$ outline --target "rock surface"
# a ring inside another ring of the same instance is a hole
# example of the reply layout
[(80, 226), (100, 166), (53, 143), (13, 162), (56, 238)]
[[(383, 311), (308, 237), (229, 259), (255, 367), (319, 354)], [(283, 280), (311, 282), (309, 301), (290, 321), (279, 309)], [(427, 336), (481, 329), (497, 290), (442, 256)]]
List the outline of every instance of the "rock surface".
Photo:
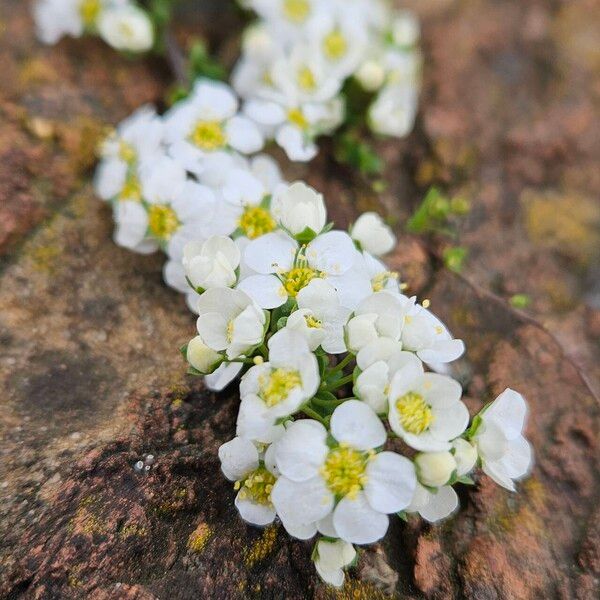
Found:
[[(461, 489), (462, 512), (440, 527), (427, 527), (414, 518), (393, 524), (384, 542), (364, 551), (346, 586), (337, 593), (321, 585), (312, 572), (309, 544), (291, 540), (277, 525), (260, 531), (242, 524), (232, 505), (233, 491), (218, 470), (217, 447), (233, 435), (237, 401), (234, 393), (211, 395), (186, 375), (176, 348), (193, 334), (193, 320), (180, 297), (161, 283), (162, 256), (135, 256), (112, 244), (110, 211), (93, 197), (90, 184), (95, 146), (104, 129), (144, 102), (160, 102), (170, 78), (161, 62), (123, 60), (95, 40), (65, 41), (51, 49), (36, 44), (25, 2), (1, 0), (0, 57), (5, 72), (0, 95), (0, 381), (0, 597), (49, 599), (354, 598), (590, 599), (598, 597), (600, 570), (600, 513), (598, 336), (600, 332), (598, 273), (600, 179), (594, 161), (600, 153), (600, 130), (593, 108), (598, 99), (597, 12), (593, 0), (516, 2), (429, 0), (410, 2), (423, 16), (425, 76), (421, 113), (415, 133), (403, 142), (378, 145), (388, 164), (389, 189), (380, 197), (323, 153), (311, 166), (285, 168), (289, 177), (302, 176), (326, 194), (332, 215), (345, 226), (359, 210), (378, 209), (396, 222), (401, 244), (390, 260), (414, 293), (430, 298), (434, 309), (468, 345), (468, 355), (454, 366), (473, 411), (509, 385), (525, 394), (532, 408), (527, 433), (536, 451), (536, 467), (514, 496), (479, 476), (477, 488)], [(471, 214), (453, 224), (470, 255), (460, 276), (444, 270), (440, 258), (448, 239), (402, 235), (402, 226), (431, 183), (470, 200)], [(217, 17), (236, 23), (235, 16), (191, 11), (185, 18), (215, 37)], [(526, 313), (515, 310), (508, 301), (517, 293), (532, 299)], [(220, 47), (225, 56), (235, 44), (229, 40)]]

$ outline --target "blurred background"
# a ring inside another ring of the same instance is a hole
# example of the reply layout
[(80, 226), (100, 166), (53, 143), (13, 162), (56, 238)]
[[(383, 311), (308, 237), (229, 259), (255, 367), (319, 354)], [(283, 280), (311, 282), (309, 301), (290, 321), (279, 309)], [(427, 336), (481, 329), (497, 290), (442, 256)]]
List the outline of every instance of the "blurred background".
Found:
[[(211, 395), (187, 375), (177, 348), (194, 334), (194, 321), (181, 296), (162, 283), (162, 256), (139, 256), (113, 245), (111, 209), (95, 198), (91, 187), (97, 145), (106, 131), (146, 101), (164, 108), (174, 80), (166, 60), (123, 58), (97, 39), (65, 40), (50, 48), (36, 42), (27, 1), (0, 0), (0, 338), (0, 597), (5, 598), (473, 598), (598, 598), (600, 518), (598, 452), (600, 373), (600, 116), (600, 8), (595, 0), (425, 0), (396, 3), (417, 12), (422, 24), (423, 86), (415, 131), (403, 141), (375, 141), (375, 150), (387, 163), (381, 182), (370, 181), (334, 161), (327, 142), (312, 164), (290, 165), (277, 153), (288, 179), (302, 178), (324, 193), (332, 217), (344, 227), (362, 210), (378, 210), (394, 225), (400, 244), (389, 260), (415, 295), (431, 299), (432, 307), (466, 343), (468, 352), (455, 368), (473, 410), (509, 385), (527, 397), (531, 410), (528, 433), (537, 454), (534, 474), (514, 497), (483, 479), (461, 497), (463, 511), (441, 529), (414, 522), (394, 524), (384, 542), (366, 550), (348, 584), (338, 593), (324, 588), (312, 574), (309, 546), (289, 539), (276, 525), (261, 531), (245, 526), (234, 511), (230, 486), (221, 476), (215, 449), (233, 433), (236, 408), (235, 392)], [(184, 51), (200, 36), (225, 66), (236, 60), (243, 17), (231, 2), (182, 1), (173, 34)], [(149, 469), (133, 468), (140, 459)]]

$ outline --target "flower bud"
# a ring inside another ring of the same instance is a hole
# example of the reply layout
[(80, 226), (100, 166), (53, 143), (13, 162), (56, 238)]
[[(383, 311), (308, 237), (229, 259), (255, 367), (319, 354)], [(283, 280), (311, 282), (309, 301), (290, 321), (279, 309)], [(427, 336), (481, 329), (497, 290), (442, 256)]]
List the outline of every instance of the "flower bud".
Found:
[(154, 39), (153, 25), (145, 11), (133, 5), (123, 5), (105, 9), (101, 12), (98, 23), (98, 32), (105, 42), (117, 50), (136, 52), (145, 52), (152, 47)]
[(454, 454), (454, 458), (457, 464), (457, 475), (460, 476), (468, 474), (472, 470), (476, 463), (478, 454), (476, 447), (466, 440), (459, 438), (453, 441)]
[(222, 360), (222, 356), (210, 348), (205, 344), (200, 336), (196, 336), (188, 343), (186, 357), (190, 365), (202, 373), (211, 373), (216, 365)]
[(420, 34), (420, 28), (419, 23), (415, 15), (407, 11), (399, 12), (393, 21), (391, 30), (393, 42), (400, 47), (409, 47), (415, 45), (419, 38)]
[(423, 484), (430, 487), (440, 487), (447, 483), (453, 472), (457, 467), (457, 463), (450, 452), (445, 451), (443, 452), (434, 452), (417, 454), (415, 461), (419, 481)]
[(368, 212), (361, 215), (354, 224), (351, 231), (352, 238), (361, 244), (362, 248), (368, 252), (376, 256), (384, 254), (392, 250), (396, 243), (396, 239), (390, 227), (386, 225), (378, 214), (373, 212)]
[(271, 212), (280, 224), (284, 228), (292, 235), (298, 235), (308, 228), (317, 234), (323, 229), (326, 223), (326, 210), (323, 197), (312, 188), (301, 182), (296, 182), (288, 186), (283, 184), (276, 190), (271, 205)]
[(241, 256), (239, 248), (231, 238), (223, 236), (214, 236), (203, 242), (189, 242), (184, 249), (183, 264), (187, 277), (195, 288), (207, 289), (221, 287), (229, 287), (235, 284), (237, 279), (235, 271), (239, 264)]
[(365, 346), (369, 343), (376, 340), (379, 336), (375, 325), (378, 317), (376, 314), (362, 314), (354, 317), (349, 321), (345, 328), (347, 349), (355, 353)]
[(384, 69), (380, 62), (373, 60), (366, 60), (359, 68), (355, 75), (356, 78), (362, 87), (367, 91), (373, 92), (379, 89), (384, 83), (386, 74)]
[(351, 563), (356, 558), (356, 552), (352, 544), (339, 540), (333, 542), (321, 540), (317, 543), (316, 550), (316, 556), (314, 560), (316, 569), (323, 581), (335, 587), (341, 587), (344, 582), (344, 575), (343, 568)]

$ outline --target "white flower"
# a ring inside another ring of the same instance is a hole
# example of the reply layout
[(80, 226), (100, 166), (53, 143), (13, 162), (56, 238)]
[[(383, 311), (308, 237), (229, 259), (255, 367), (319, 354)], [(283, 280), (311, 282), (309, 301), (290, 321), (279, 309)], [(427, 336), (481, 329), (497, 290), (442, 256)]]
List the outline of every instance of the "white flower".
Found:
[(420, 453), (414, 458), (418, 479), (421, 483), (429, 487), (440, 487), (448, 483), (452, 474), (457, 468), (457, 464), (453, 455), (447, 450), (442, 452), (432, 452)]
[(154, 40), (154, 33), (152, 23), (147, 13), (139, 7), (129, 4), (114, 6), (102, 11), (97, 23), (98, 31), (103, 40), (117, 50), (135, 52), (145, 52), (152, 47)]
[(316, 393), (320, 381), (318, 364), (316, 358), (309, 350), (304, 338), (297, 333), (284, 328), (271, 337), (268, 344), (269, 350), (269, 361), (252, 367), (243, 377), (240, 384), (241, 402), (237, 425), (238, 434), (263, 442), (268, 442), (277, 419), (291, 415)]
[(411, 364), (419, 366), (421, 361), (412, 353), (403, 351), (400, 343), (387, 338), (377, 338), (359, 351), (356, 358), (360, 372), (354, 384), (354, 392), (356, 396), (367, 403), (378, 414), (388, 413), (388, 400), (387, 393), (392, 379), (396, 372)]
[(364, 250), (362, 254), (363, 264), (363, 268), (370, 283), (371, 291), (376, 292), (386, 290), (398, 294), (400, 290), (399, 274), (394, 271), (390, 271), (385, 264)]
[(347, 345), (350, 350), (357, 352), (369, 343), (381, 337), (388, 338), (399, 342), (404, 324), (404, 318), (411, 306), (409, 299), (404, 296), (384, 290), (372, 294), (361, 302), (346, 327)]
[(142, 192), (138, 169), (141, 164), (153, 160), (162, 154), (161, 147), (163, 128), (162, 120), (151, 106), (143, 106), (126, 119), (120, 123), (115, 132), (109, 136), (102, 144), (100, 151), (102, 159), (96, 171), (94, 183), (96, 194), (104, 200), (120, 200), (141, 202), (142, 198)]
[(269, 524), (274, 520), (276, 514), (271, 499), (271, 492), (276, 479), (273, 462), (268, 455), (270, 454), (268, 449), (263, 462), (255, 445), (250, 441), (239, 436), (220, 446), (218, 454), (221, 464), (222, 471), (228, 479), (235, 482), (234, 489), (239, 490), (236, 496), (235, 505), (243, 519), (252, 524), (262, 526)]
[(159, 248), (158, 240), (148, 237), (148, 216), (147, 209), (140, 203), (136, 201), (120, 201), (115, 205), (113, 214), (115, 222), (115, 229), (113, 237), (116, 244), (138, 253), (143, 254), (148, 254), (154, 252)]
[(346, 352), (343, 328), (351, 310), (341, 307), (338, 295), (335, 289), (323, 279), (315, 278), (309, 284), (298, 292), (296, 298), (298, 305), (298, 310), (294, 311), (288, 318), (286, 327), (299, 332), (306, 340), (312, 352), (320, 345), (327, 353), (336, 354)]
[(223, 362), (215, 371), (205, 376), (204, 381), (207, 388), (212, 391), (221, 391), (231, 383), (239, 374), (243, 368), (243, 363), (235, 362)]
[(451, 486), (443, 486), (438, 488), (434, 493), (418, 483), (417, 484), (413, 498), (410, 504), (406, 509), (407, 512), (417, 512), (427, 521), (433, 523), (437, 522), (451, 515), (458, 507), (459, 503), (457, 494)]
[(328, 446), (328, 431), (319, 423), (312, 420), (297, 421), (290, 426), (277, 444), (275, 452), (277, 466), (281, 475), (272, 491), (271, 499), (288, 532), (296, 527), (316, 530), (316, 524), (332, 513), (333, 528), (339, 538), (349, 543), (366, 544), (374, 542), (384, 536), (388, 526), (388, 514), (402, 510), (408, 506), (414, 493), (416, 478), (412, 462), (396, 453), (373, 451), (385, 443), (387, 437), (385, 429), (376, 414), (365, 404), (357, 400), (349, 400), (340, 405), (333, 413), (330, 424), (330, 436), (338, 445)]
[(236, 270), (239, 266), (241, 257), (239, 248), (231, 238), (223, 236), (213, 236), (203, 242), (189, 242), (184, 248), (183, 265), (188, 279), (195, 288), (207, 289), (215, 287), (230, 287), (234, 285), (237, 279)]
[(165, 117), (165, 135), (170, 154), (177, 159), (190, 171), (200, 176), (211, 167), (211, 163), (207, 163), (203, 160), (212, 157), (222, 161), (221, 155), (229, 153), (233, 149), (245, 154), (254, 153), (263, 147), (263, 138), (257, 127), (250, 119), (237, 114), (238, 104), (236, 96), (227, 84), (201, 79), (196, 83), (190, 96), (173, 107)]
[(356, 551), (352, 545), (342, 540), (331, 541), (325, 540), (319, 540), (316, 545), (314, 561), (316, 570), (321, 578), (327, 583), (336, 587), (342, 587), (345, 578), (343, 569), (354, 561), (356, 557)]
[(467, 440), (460, 438), (458, 438), (452, 442), (452, 446), (457, 467), (457, 473), (458, 477), (468, 474), (474, 467), (476, 463), (478, 455), (477, 448)]
[(302, 249), (295, 240), (282, 232), (269, 233), (249, 243), (244, 253), (244, 260), (248, 267), (254, 270), (258, 275), (250, 276), (240, 282), (239, 287), (248, 293), (262, 308), (275, 308), (285, 303), (289, 297), (295, 298), (299, 292), (315, 278), (324, 278), (337, 290), (352, 284), (352, 280), (343, 280), (340, 276), (344, 275), (353, 265), (357, 252), (351, 239), (346, 233), (339, 231), (332, 231), (319, 235)]
[(412, 303), (405, 317), (401, 338), (404, 349), (415, 352), (420, 359), (431, 365), (450, 362), (460, 357), (464, 352), (464, 342), (459, 339), (453, 339), (451, 334), (443, 323), (428, 310), (420, 305)]
[(462, 434), (468, 424), (469, 416), (468, 410), (460, 399), (462, 392), (460, 384), (451, 378), (434, 373), (424, 373), (422, 366), (409, 365), (396, 373), (391, 383), (389, 393), (389, 422), (392, 430), (410, 446), (418, 450), (428, 452), (445, 451), (451, 448), (450, 441)]
[(319, 234), (326, 224), (327, 213), (322, 195), (306, 184), (298, 181), (288, 185), (282, 185), (276, 191), (271, 202), (271, 212), (283, 228), (293, 236), (299, 235), (309, 228), (315, 234)]
[(249, 0), (248, 5), (267, 21), (271, 30), (275, 32), (281, 40), (288, 41), (299, 38), (305, 30), (310, 22), (319, 14), (323, 4), (322, 0)]
[(243, 355), (262, 342), (266, 321), (265, 313), (243, 291), (226, 288), (212, 288), (203, 293), (198, 300), (198, 316), (197, 325), (198, 333), (209, 347), (218, 352), (225, 352), (226, 357), (231, 360)]
[(511, 491), (515, 491), (514, 481), (527, 475), (532, 465), (532, 451), (529, 444), (522, 434), (525, 424), (527, 408), (524, 398), (512, 389), (508, 388), (494, 400), (492, 404), (480, 414), (482, 420), (472, 440), (477, 446), (482, 465), (483, 471), (498, 484)]
[(394, 17), (391, 28), (393, 42), (398, 46), (405, 48), (413, 46), (418, 42), (420, 35), (420, 29), (419, 22), (414, 13), (407, 11), (396, 11)]
[(390, 227), (385, 224), (383, 220), (377, 213), (371, 212), (366, 212), (361, 215), (354, 224), (350, 232), (353, 239), (360, 243), (361, 247), (369, 253), (377, 256), (385, 254), (391, 251), (396, 243), (396, 239)]
[(196, 336), (188, 343), (186, 353), (186, 358), (190, 365), (200, 372), (203, 373), (211, 373), (220, 362), (222, 362), (222, 356), (210, 348), (205, 344), (200, 336)]
[(417, 111), (418, 101), (418, 90), (415, 85), (398, 83), (384, 86), (375, 100), (369, 108), (368, 117), (371, 129), (376, 133), (397, 137), (403, 137), (409, 134), (413, 127)]
[(38, 37), (45, 44), (55, 44), (62, 37), (66, 35), (74, 37), (80, 37), (86, 29), (92, 29), (96, 26), (97, 20), (104, 8), (109, 3), (105, 0), (38, 0), (33, 7), (33, 11)]

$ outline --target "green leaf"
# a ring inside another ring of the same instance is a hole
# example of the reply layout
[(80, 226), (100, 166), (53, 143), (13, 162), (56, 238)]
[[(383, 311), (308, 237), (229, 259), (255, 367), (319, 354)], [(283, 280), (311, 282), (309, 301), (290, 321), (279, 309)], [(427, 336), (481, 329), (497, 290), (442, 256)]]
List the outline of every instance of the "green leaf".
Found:
[(406, 511), (403, 510), (396, 513), (396, 515), (401, 519), (406, 522), (408, 522), (408, 515)]
[(378, 155), (373, 147), (367, 142), (360, 139), (359, 134), (355, 131), (349, 131), (338, 136), (336, 140), (336, 145), (334, 149), (334, 155), (337, 161), (357, 169), (364, 175), (377, 175), (382, 173), (384, 166), (384, 162)]
[(179, 350), (183, 357), (186, 361), (187, 363), (187, 353), (188, 343), (186, 343), (179, 348)]
[(443, 195), (439, 189), (434, 186), (430, 188), (422, 202), (408, 221), (406, 226), (407, 230), (413, 233), (421, 233), (430, 231), (436, 228), (437, 224), (446, 220), (449, 212), (450, 204), (447, 198)]
[(210, 56), (205, 43), (201, 40), (196, 40), (192, 45), (189, 54), (189, 66), (190, 78), (192, 81), (199, 77), (203, 77), (216, 80), (225, 80), (227, 75), (226, 69), (219, 63)]
[(279, 318), (277, 321), (276, 327), (278, 331), (286, 326), (288, 318), (289, 317), (286, 316)]
[(453, 247), (446, 248), (443, 252), (443, 258), (445, 266), (453, 272), (460, 273), (463, 267), (463, 264), (468, 254), (467, 248), (459, 246)]

